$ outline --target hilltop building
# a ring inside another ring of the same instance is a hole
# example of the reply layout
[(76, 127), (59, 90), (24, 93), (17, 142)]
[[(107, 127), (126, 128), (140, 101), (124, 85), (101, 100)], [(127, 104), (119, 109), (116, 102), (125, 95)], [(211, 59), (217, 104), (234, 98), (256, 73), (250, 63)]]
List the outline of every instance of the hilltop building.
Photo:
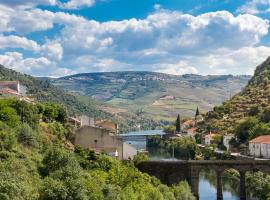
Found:
[(8, 96), (6, 97), (12, 96), (19, 97), (26, 96), (26, 89), (25, 87), (20, 85), (19, 81), (0, 81), (0, 94), (3, 96)]
[(29, 103), (33, 103), (34, 100), (26, 96), (26, 92), (27, 90), (25, 86), (21, 85), (19, 81), (0, 81), (0, 97), (15, 97), (21, 100), (25, 101)]
[(249, 153), (251, 156), (263, 158), (270, 159), (270, 135), (263, 135), (265, 136), (260, 136), (250, 141), (249, 142)]

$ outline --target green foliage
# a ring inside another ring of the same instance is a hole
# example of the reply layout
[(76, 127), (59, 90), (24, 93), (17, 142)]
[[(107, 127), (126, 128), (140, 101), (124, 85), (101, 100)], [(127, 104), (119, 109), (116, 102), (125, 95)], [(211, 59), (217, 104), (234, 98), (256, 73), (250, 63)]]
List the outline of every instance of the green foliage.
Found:
[(268, 107), (264, 109), (260, 117), (261, 117), (261, 121), (265, 123), (266, 123), (270, 122), (270, 107)]
[(55, 122), (47, 124), (49, 125), (48, 127), (51, 133), (52, 133), (58, 137), (58, 139), (62, 139), (61, 140), (65, 138), (69, 138), (67, 137), (71, 134), (69, 134), (69, 130), (66, 129), (61, 123), (57, 122)]
[(7, 125), (2, 122), (0, 122), (0, 151), (6, 150), (11, 151), (16, 144), (16, 137), (12, 130), (13, 129), (10, 129)]
[(18, 142), (26, 146), (38, 147), (38, 141), (39, 135), (38, 137), (38, 132), (34, 131), (28, 124), (24, 123), (23, 124), (17, 127), (15, 131)]
[(13, 108), (6, 105), (0, 104), (0, 121), (1, 121), (12, 127), (16, 127), (19, 124), (20, 120), (19, 116), (17, 114), (16, 110)]
[(31, 171), (31, 169), (26, 165), (31, 164), (26, 161), (22, 161), (13, 157), (10, 158), (6, 160), (2, 160), (0, 163), (0, 195), (1, 199), (6, 200), (12, 199), (13, 200), (26, 200), (24, 199), (34, 200), (38, 199), (39, 194), (38, 192), (40, 184), (40, 180), (37, 171)]
[(149, 158), (147, 154), (142, 152), (140, 152), (134, 157), (133, 161), (135, 165), (140, 164), (138, 163), (144, 162), (149, 160)]
[(162, 138), (161, 136), (151, 136), (153, 137), (149, 137), (147, 141), (147, 147), (154, 148), (158, 148), (165, 149), (170, 152), (172, 152), (174, 151), (175, 156), (182, 159), (195, 159), (196, 155), (197, 154), (199, 150), (195, 140), (190, 137), (182, 137), (171, 139), (172, 140)]
[(166, 133), (170, 133), (171, 134), (175, 133), (176, 129), (176, 126), (174, 125), (168, 125), (170, 126), (165, 126), (163, 129), (164, 132)]
[(215, 157), (215, 153), (213, 148), (211, 147), (205, 147), (203, 151), (204, 160), (210, 160), (217, 159)]
[(249, 140), (247, 139), (250, 138), (249, 131), (259, 123), (259, 120), (255, 117), (248, 117), (248, 118), (240, 122), (240, 124), (236, 127), (235, 132), (236, 135), (240, 143), (245, 143)]
[(173, 191), (175, 196), (175, 200), (195, 200), (195, 198), (192, 194), (191, 190), (187, 182), (181, 182), (180, 184), (173, 186)]
[[(28, 105), (24, 103), (14, 104), (17, 100), (10, 99), (6, 100), (0, 100), (0, 108), (13, 110), (11, 115), (19, 120), (13, 124), (10, 121), (12, 117), (6, 118), (0, 121), (0, 199), (7, 200), (38, 200), (99, 200), (132, 199), (136, 200), (140, 199), (147, 200), (175, 200), (180, 198), (178, 192), (190, 199), (194, 198), (188, 187), (182, 187), (175, 192), (178, 186), (174, 188), (163, 185), (155, 178), (140, 172), (135, 167), (132, 161), (122, 162), (106, 155), (96, 155), (94, 151), (85, 149), (77, 145), (73, 151), (64, 148), (67, 137), (69, 132), (65, 123), (64, 117), (57, 117), (59, 112), (51, 109), (59, 109), (58, 105), (48, 104), (42, 104)], [(145, 160), (145, 156), (139, 154), (136, 158), (134, 162), (138, 162)], [(41, 119), (47, 120), (39, 123)]]
[(247, 191), (249, 191), (254, 194), (257, 197), (260, 199), (269, 199), (270, 197), (270, 175), (267, 175), (261, 172), (258, 172), (254, 173), (247, 173), (246, 175), (246, 179)]

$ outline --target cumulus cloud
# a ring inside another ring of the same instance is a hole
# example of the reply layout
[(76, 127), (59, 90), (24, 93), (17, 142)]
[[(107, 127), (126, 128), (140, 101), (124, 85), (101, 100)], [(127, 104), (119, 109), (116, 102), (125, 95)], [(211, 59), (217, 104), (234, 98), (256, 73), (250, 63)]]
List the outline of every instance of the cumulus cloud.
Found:
[(60, 43), (54, 42), (56, 41), (52, 41), (50, 42), (49, 42), (43, 45), (40, 50), (41, 50), (41, 54), (46, 56), (46, 57), (50, 58), (54, 60), (60, 61), (62, 59), (63, 55), (63, 49)]
[[(230, 73), (234, 74), (250, 73), (255, 65), (267, 57), (269, 48), (260, 44), (261, 39), (268, 34), (269, 22), (263, 19), (250, 14), (242, 14), (235, 16), (226, 11), (211, 12), (195, 16), (174, 11), (159, 9), (143, 19), (133, 19), (117, 21), (100, 22), (64, 12), (54, 12), (34, 8), (26, 9), (20, 8), (16, 10), (10, 7), (0, 6), (0, 33), (4, 32), (0, 37), (0, 48), (21, 48), (33, 51), (38, 58), (24, 58), (21, 53), (3, 54), (0, 61), (8, 64), (12, 63), (22, 67), (26, 62), (30, 66), (32, 74), (41, 74), (42, 69), (46, 74), (55, 72), (63, 69), (64, 73), (98, 71), (142, 70), (157, 71), (175, 74), (192, 73), (207, 73), (211, 74)], [(61, 25), (61, 29), (51, 40), (47, 39), (44, 44), (40, 44), (27, 38), (27, 33), (47, 30), (53, 28), (55, 24)], [(34, 68), (34, 64), (45, 67)], [(17, 35), (7, 35), (13, 33)], [(58, 66), (66, 66), (64, 68)]]
[(59, 0), (58, 5), (61, 7), (59, 8), (66, 9), (78, 9), (84, 7), (90, 7), (94, 5), (95, 1), (96, 0), (71, 0), (65, 3), (61, 3)]
[(256, 14), (270, 13), (270, 0), (250, 0), (252, 1), (247, 1), (247, 3), (246, 3), (237, 9), (238, 14), (239, 13), (243, 13)]
[(0, 48), (4, 49), (5, 48), (21, 48), (27, 50), (34, 51), (36, 52), (40, 50), (40, 46), (34, 41), (32, 40), (28, 40), (28, 39), (24, 37), (20, 37), (13, 35), (6, 36), (0, 35)]
[(39, 5), (56, 5), (57, 1), (55, 0), (0, 0), (0, 4), (1, 4), (11, 7), (21, 7), (25, 8), (32, 7)]
[(198, 72), (198, 71), (195, 67), (189, 66), (186, 62), (182, 61), (177, 62), (179, 63), (171, 64), (161, 64), (156, 67), (157, 68), (158, 68), (157, 72), (161, 72), (164, 73), (177, 75), (190, 74), (197, 74)]
[(37, 76), (48, 76), (52, 77), (63, 76), (76, 73), (76, 71), (74, 70), (59, 67), (56, 63), (52, 61), (45, 57), (29, 58), (24, 58), (23, 54), (19, 52), (7, 52), (4, 54), (0, 55), (0, 63), (6, 67), (10, 68), (23, 73), (33, 74)]

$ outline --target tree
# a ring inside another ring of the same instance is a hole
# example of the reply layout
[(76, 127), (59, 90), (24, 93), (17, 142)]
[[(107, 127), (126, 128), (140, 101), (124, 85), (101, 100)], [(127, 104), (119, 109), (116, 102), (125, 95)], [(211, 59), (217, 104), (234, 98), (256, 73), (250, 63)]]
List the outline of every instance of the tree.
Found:
[(180, 115), (178, 114), (176, 122), (176, 132), (180, 133), (181, 131), (181, 124)]
[(200, 115), (199, 108), (197, 106), (195, 117), (199, 116)]
[(16, 134), (18, 141), (19, 142), (24, 145), (27, 146), (37, 147), (38, 143), (38, 133), (33, 130), (29, 125), (24, 123), (16, 129)]
[(248, 139), (250, 136), (249, 137), (250, 131), (251, 129), (256, 126), (259, 122), (259, 120), (255, 117), (250, 117), (240, 122), (238, 126), (236, 127), (235, 132), (239, 142), (242, 143), (246, 143)]

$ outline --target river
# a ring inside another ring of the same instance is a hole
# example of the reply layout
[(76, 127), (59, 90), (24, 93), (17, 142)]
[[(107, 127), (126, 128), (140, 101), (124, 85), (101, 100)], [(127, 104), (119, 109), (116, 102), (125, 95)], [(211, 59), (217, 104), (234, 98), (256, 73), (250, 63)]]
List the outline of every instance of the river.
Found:
[[(132, 132), (125, 134), (122, 135), (123, 140), (137, 148), (139, 150), (147, 150), (149, 153), (150, 160), (172, 160), (176, 158), (172, 158), (171, 153), (166, 151), (162, 149), (147, 149), (146, 144), (146, 136), (153, 135), (162, 135), (165, 133), (161, 130), (155, 130), (153, 131), (142, 131)], [(216, 198), (216, 176), (214, 171), (203, 171), (200, 173), (199, 190), (200, 200), (215, 200)], [(237, 200), (239, 199), (238, 192), (238, 184), (239, 184), (238, 180), (236, 180), (225, 176), (222, 178), (223, 186), (223, 199), (226, 200)]]

